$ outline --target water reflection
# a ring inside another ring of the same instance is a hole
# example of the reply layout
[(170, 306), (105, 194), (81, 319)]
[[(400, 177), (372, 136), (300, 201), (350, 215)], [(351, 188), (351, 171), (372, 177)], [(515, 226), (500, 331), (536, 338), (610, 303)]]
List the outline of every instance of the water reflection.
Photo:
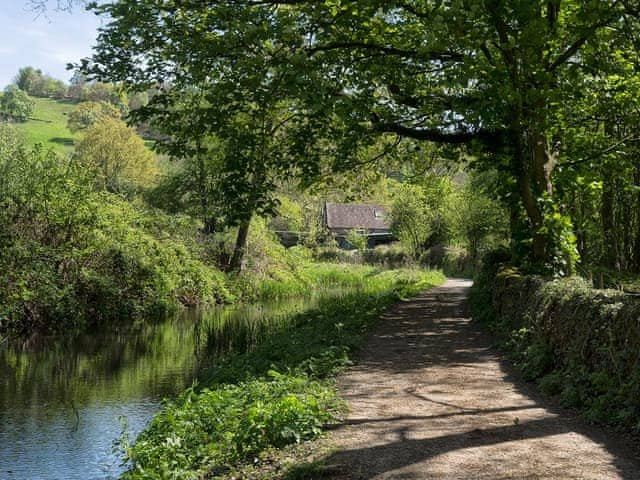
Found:
[[(113, 441), (120, 437), (122, 426), (119, 417), (125, 417), (132, 437), (143, 428), (158, 409), (162, 398), (174, 395), (190, 385), (222, 355), (246, 350), (274, 331), (285, 327), (292, 314), (309, 308), (317, 302), (308, 298), (275, 303), (187, 312), (152, 324), (141, 324), (130, 328), (94, 333), (71, 339), (35, 338), (21, 344), (0, 346), (0, 479), (101, 479), (117, 477), (122, 468), (113, 448)], [(340, 296), (340, 291), (329, 291), (322, 295)]]

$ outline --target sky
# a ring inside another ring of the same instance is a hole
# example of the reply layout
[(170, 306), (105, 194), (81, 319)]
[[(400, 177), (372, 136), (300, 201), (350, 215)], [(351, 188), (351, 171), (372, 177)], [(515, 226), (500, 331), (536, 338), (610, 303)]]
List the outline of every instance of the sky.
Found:
[[(28, 0), (0, 0), (0, 89), (11, 83), (21, 67), (32, 66), (55, 78), (68, 82), (73, 73), (65, 69), (67, 63), (75, 63), (91, 54), (91, 46), (95, 44), (97, 29), (101, 23), (101, 19), (80, 6), (74, 7), (71, 12), (60, 12), (50, 9), (42, 16), (29, 9)], [(48, 2), (54, 7), (56, 2)]]

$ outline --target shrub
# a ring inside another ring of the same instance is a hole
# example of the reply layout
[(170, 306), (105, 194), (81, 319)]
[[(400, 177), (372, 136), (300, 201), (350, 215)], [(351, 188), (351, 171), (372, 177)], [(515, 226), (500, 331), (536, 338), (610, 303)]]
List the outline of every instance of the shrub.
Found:
[(87, 185), (85, 172), (77, 162), (44, 152), (39, 147), (27, 152), (12, 135), (0, 132), (0, 207), (0, 332), (13, 335), (28, 334), (35, 330), (77, 330), (95, 325), (156, 314), (181, 304), (190, 305), (229, 301), (232, 297), (226, 286), (227, 281), (221, 272), (205, 264), (199, 257), (199, 248), (196, 241), (197, 223), (179, 216), (169, 216), (156, 210), (142, 210), (111, 194), (97, 194)]
[(359, 252), (364, 252), (367, 248), (367, 238), (366, 234), (362, 231), (357, 229), (352, 229), (346, 237), (346, 240), (353, 248)]
[(389, 268), (398, 268), (404, 266), (412, 265), (415, 263), (410, 252), (400, 244), (396, 242), (396, 244), (377, 246), (373, 249), (368, 250), (364, 252), (363, 257), (364, 262), (374, 265), (380, 265)]
[(0, 99), (0, 107), (1, 113), (10, 118), (21, 122), (25, 121), (32, 115), (35, 103), (24, 90), (20, 90), (16, 85), (9, 85)]
[[(303, 376), (283, 375), (271, 371), (271, 377), (232, 385), (221, 385), (213, 390), (207, 389), (197, 393), (190, 389), (183, 393), (177, 401), (168, 405), (136, 441), (135, 447), (128, 450), (133, 467), (123, 478), (202, 478), (203, 474), (214, 475), (224, 473), (234, 464), (269, 447), (280, 447), (312, 438), (319, 434), (323, 425), (330, 419), (337, 405), (336, 397), (327, 386)], [(164, 442), (158, 442), (158, 437), (164, 438)]]
[(142, 187), (148, 186), (157, 178), (158, 170), (155, 158), (152, 152), (148, 150), (143, 141), (137, 134), (133, 128), (127, 126), (122, 120), (102, 113), (95, 122), (85, 130), (84, 135), (77, 145), (75, 151), (74, 156), (87, 170), (93, 172), (95, 188), (120, 193), (128, 193)]

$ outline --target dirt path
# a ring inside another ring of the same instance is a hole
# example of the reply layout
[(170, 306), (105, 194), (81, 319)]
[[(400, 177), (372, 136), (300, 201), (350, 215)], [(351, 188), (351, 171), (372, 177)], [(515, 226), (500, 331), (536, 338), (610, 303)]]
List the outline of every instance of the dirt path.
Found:
[(387, 312), (359, 356), (357, 365), (341, 377), (341, 389), (351, 411), (344, 424), (333, 432), (328, 441), (339, 449), (327, 459), (322, 478), (352, 479), (640, 479), (640, 461), (637, 451), (618, 442), (608, 440), (605, 432), (588, 426), (567, 412), (551, 407), (547, 401), (538, 397), (530, 385), (524, 385), (512, 377), (510, 370), (490, 347), (491, 339), (469, 320), (466, 310), (466, 299), (471, 282), (450, 279), (446, 284), (410, 301), (404, 302)]

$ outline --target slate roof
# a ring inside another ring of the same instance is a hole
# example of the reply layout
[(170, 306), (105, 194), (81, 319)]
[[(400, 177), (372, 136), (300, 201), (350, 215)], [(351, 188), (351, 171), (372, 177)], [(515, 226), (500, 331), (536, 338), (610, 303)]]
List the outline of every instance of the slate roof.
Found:
[(385, 232), (390, 232), (390, 225), (389, 212), (387, 208), (383, 206), (370, 204), (345, 204), (331, 203), (327, 202), (325, 205), (325, 222), (327, 227), (334, 232), (344, 232), (355, 229), (363, 229), (368, 231)]

